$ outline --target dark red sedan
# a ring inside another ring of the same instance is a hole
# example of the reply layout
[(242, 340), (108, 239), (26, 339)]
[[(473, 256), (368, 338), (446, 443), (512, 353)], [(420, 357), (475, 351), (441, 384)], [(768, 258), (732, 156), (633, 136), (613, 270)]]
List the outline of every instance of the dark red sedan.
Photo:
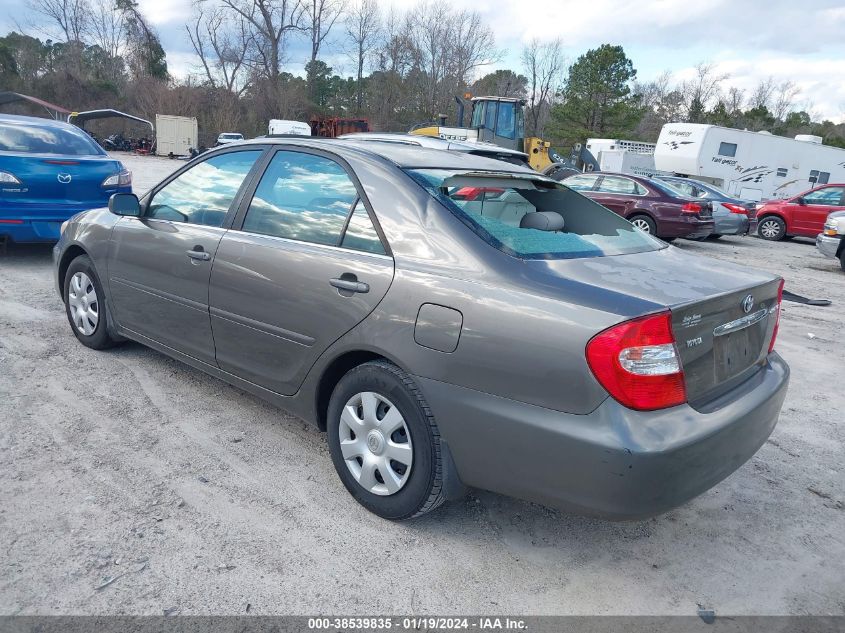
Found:
[(711, 202), (687, 196), (667, 185), (646, 177), (601, 172), (577, 174), (565, 179), (565, 185), (594, 200), (630, 221), (633, 225), (643, 231), (668, 240), (676, 238), (705, 238), (715, 230)]

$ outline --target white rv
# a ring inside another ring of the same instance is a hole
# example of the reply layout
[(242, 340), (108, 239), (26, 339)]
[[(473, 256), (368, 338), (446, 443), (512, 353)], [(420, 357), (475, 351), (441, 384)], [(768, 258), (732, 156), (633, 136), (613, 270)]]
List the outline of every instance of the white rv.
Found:
[(818, 185), (845, 182), (845, 150), (823, 145), (820, 136), (800, 135), (794, 139), (772, 135), (766, 132), (751, 132), (710, 125), (685, 123), (671, 123), (663, 125), (654, 154), (656, 168), (661, 171), (679, 174), (709, 182), (740, 198), (755, 201), (787, 198)]
[(633, 174), (642, 176), (673, 175), (656, 169), (654, 158), (655, 144), (644, 142), (619, 139), (610, 139), (588, 138), (585, 146), (595, 159), (601, 171)]

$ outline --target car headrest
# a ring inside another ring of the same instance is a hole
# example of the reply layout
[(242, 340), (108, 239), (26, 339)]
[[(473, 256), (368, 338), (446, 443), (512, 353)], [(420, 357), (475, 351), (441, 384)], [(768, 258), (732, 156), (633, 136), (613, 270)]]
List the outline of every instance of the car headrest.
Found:
[(564, 219), (559, 213), (553, 212), (541, 212), (528, 213), (522, 217), (520, 224), (520, 228), (527, 228), (545, 231), (561, 231), (564, 227)]

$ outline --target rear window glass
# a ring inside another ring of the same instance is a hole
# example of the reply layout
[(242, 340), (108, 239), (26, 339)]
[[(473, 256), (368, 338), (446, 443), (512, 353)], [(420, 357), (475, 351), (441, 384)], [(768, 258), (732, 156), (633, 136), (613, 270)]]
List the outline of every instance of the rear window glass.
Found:
[[(448, 170), (408, 170), (409, 174), (480, 237), (496, 248), (512, 256), (527, 259), (561, 259), (595, 257), (651, 251), (666, 247), (664, 243), (636, 229), (628, 222), (599, 204), (557, 182), (522, 175), (494, 174), (479, 175), (474, 173)], [(563, 219), (554, 226), (563, 225), (557, 230), (540, 230), (533, 228), (521, 228), (536, 218), (555, 218), (554, 213)], [(537, 212), (549, 215), (525, 217)]]
[(0, 122), (0, 151), (28, 154), (47, 154), (73, 156), (104, 155), (104, 151), (82, 130), (70, 129), (18, 123)]

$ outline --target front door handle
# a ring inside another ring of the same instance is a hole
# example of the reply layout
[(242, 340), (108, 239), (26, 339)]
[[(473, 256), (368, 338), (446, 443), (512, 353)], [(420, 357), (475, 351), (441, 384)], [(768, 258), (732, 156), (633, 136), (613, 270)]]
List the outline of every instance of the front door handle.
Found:
[(367, 283), (358, 281), (354, 276), (350, 276), (350, 278), (333, 278), (329, 281), (331, 285), (341, 291), (345, 291), (351, 293), (368, 293), (371, 287)]
[(203, 250), (202, 247), (195, 247), (195, 249), (186, 251), (188, 257), (194, 260), (204, 261), (208, 261), (211, 259), (211, 255)]

